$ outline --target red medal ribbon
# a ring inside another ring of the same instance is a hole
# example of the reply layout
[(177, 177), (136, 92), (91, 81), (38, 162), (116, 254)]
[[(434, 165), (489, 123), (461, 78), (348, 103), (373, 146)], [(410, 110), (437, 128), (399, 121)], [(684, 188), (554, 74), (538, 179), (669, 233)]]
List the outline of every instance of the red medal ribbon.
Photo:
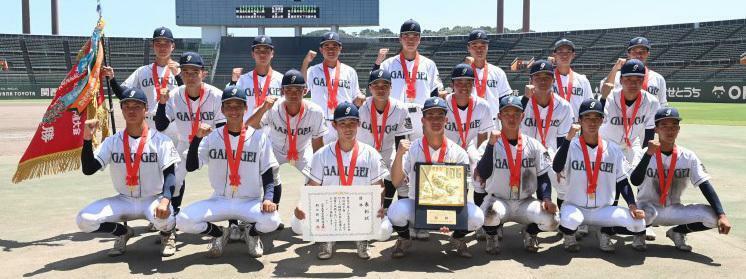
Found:
[[(429, 148), (430, 148), (426, 137), (423, 137), (422, 140), (423, 149), (425, 157), (427, 163), (432, 163), (432, 160)], [(447, 140), (444, 136), (440, 149), (438, 159), (438, 163), (442, 163), (444, 162), (447, 146)]]
[(639, 95), (635, 101), (632, 114), (628, 119), (626, 112), (627, 111), (626, 104), (623, 93), (620, 94), (620, 106), (622, 114), (622, 120), (624, 131), (625, 141), (627, 146), (631, 148), (631, 142), (629, 138), (636, 116), (641, 105), (641, 101), (644, 96), (641, 91)]
[(229, 171), (229, 184), (233, 187), (234, 191), (238, 188), (241, 183), (239, 168), (243, 150), (245, 137), (246, 127), (242, 126), (235, 153), (233, 151), (231, 147), (230, 141), (230, 137), (227, 127), (223, 127), (223, 137), (226, 154), (226, 158)]
[(474, 74), (474, 82), (477, 93), (477, 95), (481, 98), (485, 98), (488, 73), (488, 65), (485, 61), (485, 64), (482, 70), (482, 79), (481, 84), (479, 78), (477, 74), (477, 70), (475, 65), (472, 62), (471, 66), (473, 70)]
[(134, 160), (131, 157), (131, 153), (129, 143), (129, 135), (125, 132), (122, 134), (123, 138), (123, 147), (126, 171), (126, 175), (125, 182), (128, 187), (136, 187), (139, 183), (139, 177), (140, 165), (142, 158), (144, 147), (148, 137), (148, 126), (146, 125), (142, 128), (142, 132), (135, 155)]
[(286, 126), (287, 130), (288, 146), (289, 146), (287, 156), (287, 161), (293, 161), (293, 160), (297, 161), (299, 154), (297, 148), (297, 142), (299, 127), (299, 123), (303, 116), (305, 107), (303, 103), (301, 103), (300, 111), (297, 115), (297, 118), (295, 124), (295, 131), (292, 130), (290, 124), (290, 117), (287, 111), (287, 106), (285, 106)]
[[(546, 147), (546, 139), (549, 132), (549, 128), (551, 127), (551, 123), (553, 114), (554, 106), (553, 96), (551, 93), (549, 97), (548, 111), (546, 121), (542, 121), (538, 105), (534, 96), (531, 98), (532, 106), (537, 129), (542, 145)], [(546, 126), (543, 125), (546, 124)]]
[(335, 110), (338, 104), (337, 93), (339, 89), (340, 73), (341, 64), (338, 60), (335, 68), (334, 79), (333, 83), (330, 76), (328, 68), (325, 64), (321, 64), (324, 70), (327, 90), (328, 95), (327, 106), (330, 110)]
[(400, 61), (405, 82), (407, 86), (406, 92), (407, 98), (412, 100), (416, 98), (416, 85), (415, 85), (417, 78), (419, 62), (419, 53), (416, 53), (412, 70), (412, 74), (408, 71), (403, 53), (400, 53)]
[[(595, 159), (595, 165), (591, 164), (587, 145), (582, 135), (579, 140), (583, 154), (584, 161), (587, 178), (587, 194), (595, 196), (599, 174), (601, 162), (603, 151), (603, 143), (601, 138), (599, 135)], [(593, 170), (590, 169), (593, 168)]]
[(521, 171), (523, 150), (522, 149), (523, 145), (522, 136), (523, 135), (519, 134), (517, 140), (516, 152), (516, 156), (514, 160), (508, 139), (505, 136), (505, 134), (501, 134), (501, 137), (507, 158), (507, 161), (510, 172), (510, 178), (509, 183), (511, 188), (519, 188), (521, 181)]
[(342, 186), (351, 186), (353, 181), (353, 176), (357, 161), (358, 154), (359, 148), (357, 141), (356, 141), (352, 151), (352, 153), (348, 169), (346, 174), (343, 163), (341, 150), (339, 142), (335, 145), (337, 161), (337, 165), (339, 176), (339, 181)]
[(568, 76), (568, 80), (567, 89), (564, 88), (562, 82), (561, 76), (558, 70), (555, 70), (555, 79), (557, 83), (558, 91), (559, 95), (569, 102), (570, 102), (572, 96), (573, 88), (574, 73), (571, 68), (570, 70), (567, 76)]
[(467, 117), (465, 125), (462, 125), (460, 114), (460, 110), (457, 105), (456, 98), (452, 96), (451, 101), (452, 106), (454, 111), (453, 112), (460, 139), (461, 139), (461, 146), (466, 150), (467, 142), (467, 138), (470, 127), (470, 124), (472, 119), (474, 104), (474, 99), (470, 96), (469, 102), (467, 108)]
[(189, 116), (192, 118), (191, 122), (191, 131), (188, 137), (190, 143), (197, 132), (201, 118), (201, 107), (204, 94), (204, 87), (201, 87), (200, 90), (198, 103), (196, 114), (192, 114), (191, 100), (185, 89), (184, 95), (187, 106), (189, 112)]
[(160, 99), (162, 89), (166, 89), (168, 86), (170, 73), (170, 69), (168, 66), (164, 67), (164, 73), (162, 79), (159, 80), (157, 70), (157, 64), (153, 62), (152, 69), (152, 76), (157, 97), (156, 100)]
[(255, 107), (258, 107), (262, 105), (268, 94), (268, 90), (270, 86), (270, 84), (273, 70), (272, 70), (271, 66), (268, 71), (262, 88), (259, 88), (259, 77), (255, 69), (253, 72), (253, 83), (254, 91)]
[(388, 113), (390, 106), (390, 102), (387, 101), (387, 103), (383, 111), (382, 117), (381, 130), (378, 129), (377, 120), (377, 111), (375, 106), (375, 102), (371, 101), (371, 130), (374, 141), (375, 148), (380, 152), (382, 148), (382, 144), (385, 132), (388, 115)]
[(662, 154), (660, 148), (656, 154), (657, 170), (659, 178), (659, 187), (661, 192), (659, 201), (661, 205), (665, 207), (668, 194), (674, 177), (674, 173), (676, 166), (677, 162), (678, 152), (676, 146), (674, 146), (669, 167), (667, 176), (665, 176), (665, 171), (663, 167)]

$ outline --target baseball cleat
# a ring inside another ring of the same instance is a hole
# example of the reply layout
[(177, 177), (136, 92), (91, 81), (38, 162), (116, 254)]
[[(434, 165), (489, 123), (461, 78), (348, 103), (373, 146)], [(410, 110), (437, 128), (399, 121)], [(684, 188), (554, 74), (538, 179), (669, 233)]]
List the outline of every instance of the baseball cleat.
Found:
[(131, 227), (126, 227), (126, 233), (120, 236), (117, 236), (114, 245), (114, 247), (108, 251), (108, 255), (113, 257), (123, 255), (126, 251), (126, 245), (129, 239), (133, 236), (134, 236), (134, 232)]
[(206, 256), (210, 258), (215, 258), (220, 257), (223, 253), (223, 251), (227, 243), (228, 238), (228, 234), (224, 228), (220, 227), (222, 234), (220, 237), (214, 237), (208, 248), (207, 254)]
[(680, 233), (674, 231), (674, 228), (670, 228), (666, 233), (666, 236), (674, 242), (675, 248), (681, 251), (689, 252), (693, 249), (692, 248), (691, 246), (686, 244), (686, 234)]

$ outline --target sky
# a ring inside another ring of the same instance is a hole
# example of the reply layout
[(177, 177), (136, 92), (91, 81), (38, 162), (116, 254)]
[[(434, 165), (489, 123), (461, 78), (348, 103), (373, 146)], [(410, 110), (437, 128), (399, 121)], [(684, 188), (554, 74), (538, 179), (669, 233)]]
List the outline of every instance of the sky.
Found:
[[(615, 1), (593, 0), (532, 0), (531, 29), (539, 32), (548, 31), (560, 31), (670, 24), (746, 18), (746, 1), (740, 0), (704, 1), (684, 0), (637, 0)], [(385, 28), (397, 31), (401, 23), (410, 18), (417, 20), (424, 29), (437, 30), (443, 27), (462, 26), (496, 26), (496, 0), (398, 0), (380, 0), (380, 26), (347, 28), (341, 28), (348, 32), (356, 32), (366, 28), (376, 29)], [(106, 32), (109, 37), (149, 37), (153, 29), (159, 26), (165, 26), (172, 29), (176, 37), (198, 39), (201, 35), (199, 27), (180, 27), (175, 24), (175, 0), (101, 0), (104, 18), (107, 22)], [(97, 19), (96, 0), (59, 0), (60, 35), (84, 36), (91, 33)], [(18, 34), (22, 32), (21, 15), (21, 0), (1, 0), (3, 15), (0, 19), (0, 34)], [(50, 0), (31, 0), (31, 34), (51, 35), (51, 21)], [(505, 0), (505, 28), (520, 29), (522, 22), (522, 0)], [(230, 28), (229, 32), (236, 36), (256, 36), (257, 28)], [(288, 28), (267, 28), (267, 34), (271, 36), (293, 36), (293, 30)], [(304, 28), (303, 33), (318, 29)]]

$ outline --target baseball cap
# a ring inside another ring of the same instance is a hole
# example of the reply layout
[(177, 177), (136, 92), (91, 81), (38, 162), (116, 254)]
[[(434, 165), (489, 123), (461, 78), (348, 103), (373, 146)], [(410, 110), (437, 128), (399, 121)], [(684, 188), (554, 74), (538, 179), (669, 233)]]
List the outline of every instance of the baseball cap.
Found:
[(416, 21), (412, 19), (409, 19), (402, 24), (400, 30), (400, 34), (409, 33), (421, 33), (421, 29), (420, 24)]
[(638, 46), (642, 46), (649, 50), (651, 49), (651, 45), (649, 40), (647, 38), (643, 37), (635, 37), (629, 41), (628, 47), (627, 49), (628, 51), (634, 47)]
[(579, 116), (581, 116), (590, 113), (597, 113), (601, 115), (602, 117), (606, 114), (604, 114), (604, 109), (600, 101), (599, 101), (595, 99), (585, 99), (581, 104), (579, 108)]
[(572, 50), (574, 52), (576, 48), (574, 43), (572, 41), (563, 38), (555, 42), (553, 46), (553, 51), (556, 51), (559, 47), (564, 46), (569, 46)]
[(194, 66), (200, 68), (204, 68), (204, 63), (202, 58), (201, 55), (195, 52), (186, 52), (181, 55), (181, 56), (179, 60), (180, 67), (189, 66)]
[(154, 30), (153, 34), (152, 39), (161, 39), (159, 38), (166, 39), (172, 41), (174, 41), (173, 35), (171, 30), (169, 28), (163, 27), (159, 27)]
[(323, 45), (324, 43), (332, 41), (337, 43), (340, 45), (342, 45), (339, 34), (335, 32), (327, 32), (322, 35), (319, 45)]
[(530, 67), (530, 75), (532, 76), (539, 73), (544, 73), (544, 72), (552, 74), (554, 73), (554, 67), (549, 61), (545, 60), (538, 60), (534, 62), (533, 62)]
[(305, 79), (301, 73), (297, 70), (295, 69), (291, 69), (286, 72), (283, 76), (282, 81), (281, 83), (282, 87), (291, 86), (306, 86)]
[(620, 71), (622, 77), (629, 76), (644, 76), (646, 72), (645, 66), (643, 62), (637, 59), (630, 59), (625, 62)]
[(474, 79), (474, 74), (473, 70), (470, 65), (461, 63), (455, 66), (452, 71), (451, 76), (451, 80), (462, 79)]
[(240, 100), (245, 102), (247, 98), (246, 93), (235, 86), (227, 86), (223, 91), (223, 93), (221, 97), (221, 102), (225, 102), (229, 100)]
[(274, 46), (273, 46), (271, 37), (270, 37), (266, 35), (259, 35), (254, 38), (254, 39), (251, 46), (252, 50), (256, 47), (262, 45), (270, 47), (272, 49), (274, 49)]
[(499, 109), (501, 110), (505, 108), (512, 107), (513, 107), (517, 108), (524, 112), (524, 108), (523, 105), (521, 101), (522, 97), (514, 96), (510, 95), (504, 97), (499, 100)]
[(425, 100), (422, 110), (423, 113), (428, 110), (435, 109), (441, 109), (445, 111), (447, 114), (448, 108), (446, 104), (446, 101), (439, 97), (431, 97)]
[(468, 37), (468, 43), (470, 43), (474, 41), (483, 41), (489, 44), (489, 40), (485, 31), (483, 30), (477, 29), (472, 31), (471, 31)]
[(133, 101), (137, 101), (143, 103), (147, 105), (147, 98), (145, 94), (141, 89), (134, 87), (127, 87), (122, 93), (120, 99), (120, 103), (123, 102), (132, 100)]
[(389, 71), (385, 69), (377, 69), (370, 72), (369, 85), (378, 80), (383, 80), (389, 83), (389, 85), (392, 81), (391, 80), (391, 75)]
[(339, 104), (336, 108), (334, 112), (334, 121), (339, 121), (347, 119), (358, 119), (359, 121), (359, 115), (358, 108), (353, 104), (349, 102), (345, 101), (345, 102)]
[(665, 108), (661, 108), (656, 111), (655, 115), (654, 120), (656, 123), (659, 121), (666, 119), (672, 119), (683, 120), (680, 116), (679, 111), (675, 108), (671, 107), (667, 107)]

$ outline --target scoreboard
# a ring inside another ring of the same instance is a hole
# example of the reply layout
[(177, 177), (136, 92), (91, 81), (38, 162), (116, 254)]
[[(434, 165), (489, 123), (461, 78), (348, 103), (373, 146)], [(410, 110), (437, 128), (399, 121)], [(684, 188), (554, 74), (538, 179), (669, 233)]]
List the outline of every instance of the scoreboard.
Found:
[(275, 5), (270, 6), (262, 5), (243, 5), (236, 8), (236, 18), (243, 19), (262, 19), (266, 18), (287, 19), (296, 18), (319, 19), (319, 7), (316, 5), (297, 5), (293, 6)]

